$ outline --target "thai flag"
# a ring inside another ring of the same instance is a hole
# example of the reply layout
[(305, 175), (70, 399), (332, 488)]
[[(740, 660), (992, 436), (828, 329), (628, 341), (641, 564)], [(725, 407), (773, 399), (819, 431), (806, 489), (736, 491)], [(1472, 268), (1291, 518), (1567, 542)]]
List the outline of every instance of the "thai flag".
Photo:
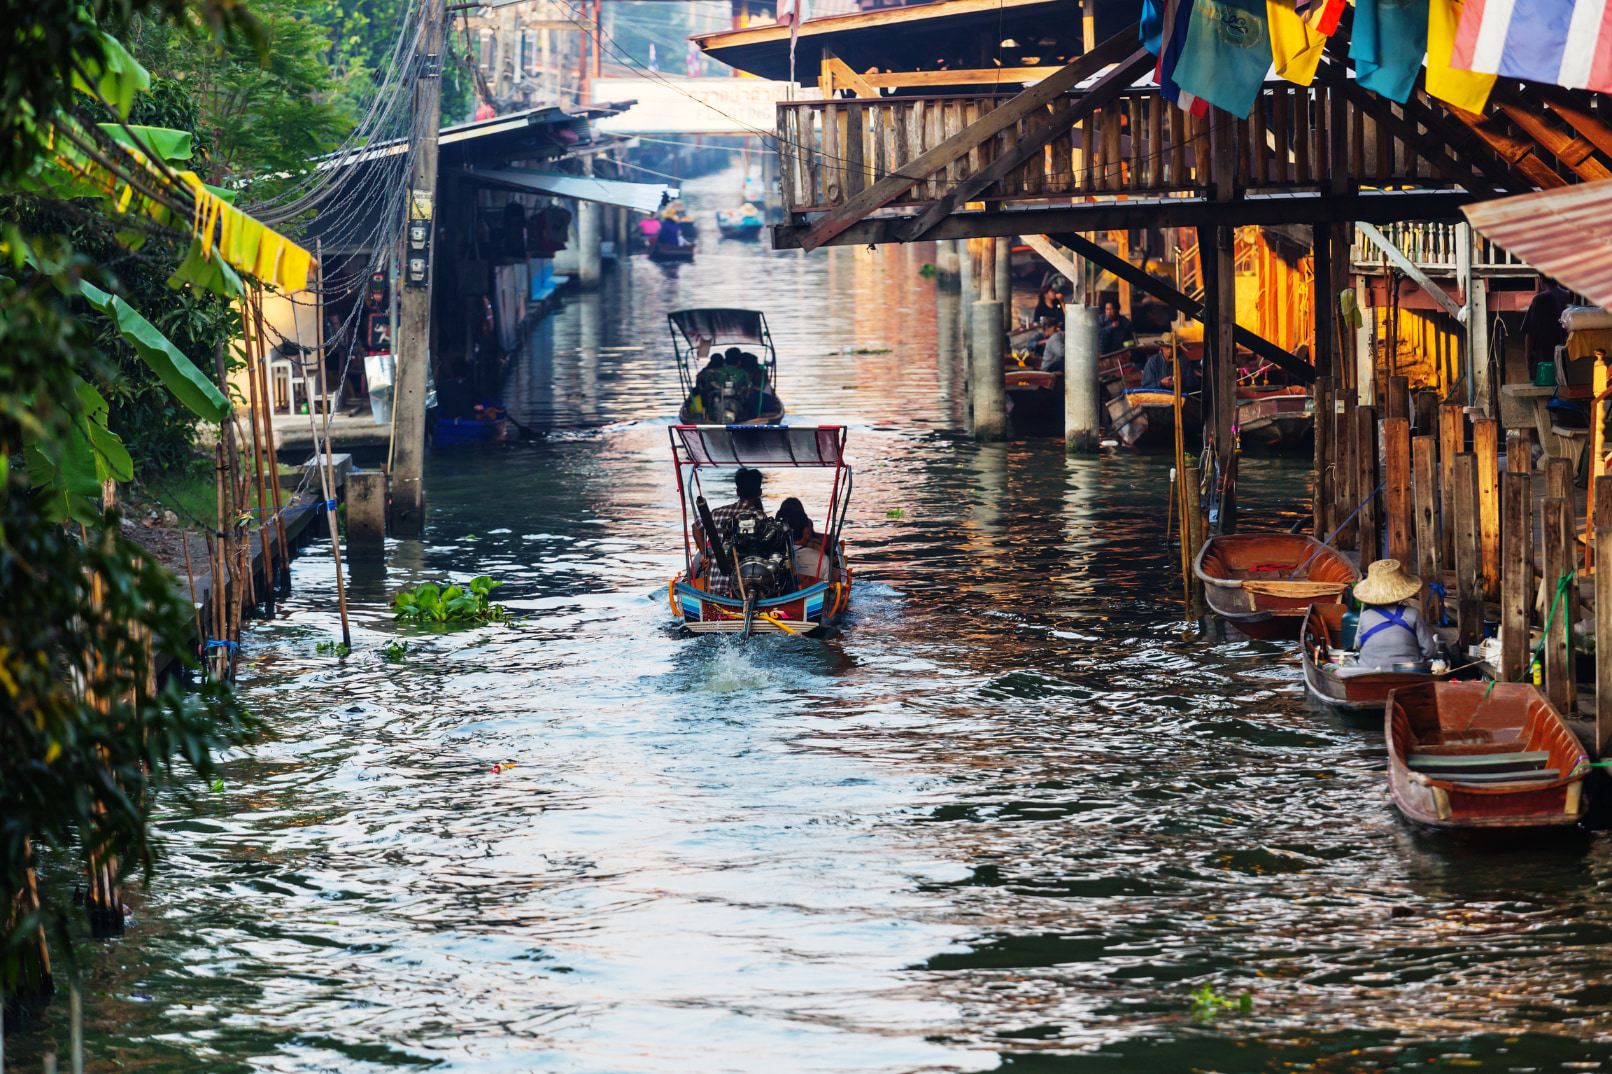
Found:
[(1190, 114), (1201, 117), (1208, 113), (1208, 102), (1180, 88), (1173, 79), (1173, 72), (1187, 40), (1193, 0), (1165, 0), (1162, 23), (1162, 35), (1155, 75), (1162, 96)]
[(1466, 0), (1458, 28), (1450, 64), (1454, 68), (1563, 86), (1612, 92), (1612, 3), (1607, 0)]

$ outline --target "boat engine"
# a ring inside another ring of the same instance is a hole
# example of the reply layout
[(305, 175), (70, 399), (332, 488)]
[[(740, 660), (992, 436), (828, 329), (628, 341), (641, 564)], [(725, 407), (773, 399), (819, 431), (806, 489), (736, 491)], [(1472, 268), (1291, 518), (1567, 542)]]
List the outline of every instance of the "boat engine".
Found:
[(789, 529), (781, 522), (772, 517), (740, 516), (730, 521), (725, 542), (737, 564), (737, 576), (745, 601), (745, 634), (749, 633), (757, 601), (781, 596), (794, 590), (793, 561)]

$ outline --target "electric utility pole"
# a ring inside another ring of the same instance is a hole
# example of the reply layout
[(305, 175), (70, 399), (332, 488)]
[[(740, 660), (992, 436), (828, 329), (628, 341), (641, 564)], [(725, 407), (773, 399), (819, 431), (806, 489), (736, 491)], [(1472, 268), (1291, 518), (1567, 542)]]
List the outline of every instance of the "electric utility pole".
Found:
[(396, 420), (393, 450), (393, 532), (399, 536), (417, 536), (423, 531), (424, 507), (422, 480), (428, 373), (430, 360), (431, 319), (438, 150), (441, 104), (443, 38), (446, 0), (427, 0), (425, 46), (415, 90), (416, 144), (406, 211), (395, 393)]

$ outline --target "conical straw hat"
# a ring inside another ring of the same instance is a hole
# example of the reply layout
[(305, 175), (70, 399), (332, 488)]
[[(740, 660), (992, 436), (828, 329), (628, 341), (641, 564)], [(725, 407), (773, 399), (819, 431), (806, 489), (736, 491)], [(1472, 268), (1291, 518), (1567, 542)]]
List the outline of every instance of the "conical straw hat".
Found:
[(1420, 591), (1421, 580), (1403, 570), (1399, 560), (1385, 559), (1371, 563), (1366, 578), (1354, 586), (1353, 593), (1356, 600), (1366, 605), (1387, 605), (1396, 604), (1416, 595)]

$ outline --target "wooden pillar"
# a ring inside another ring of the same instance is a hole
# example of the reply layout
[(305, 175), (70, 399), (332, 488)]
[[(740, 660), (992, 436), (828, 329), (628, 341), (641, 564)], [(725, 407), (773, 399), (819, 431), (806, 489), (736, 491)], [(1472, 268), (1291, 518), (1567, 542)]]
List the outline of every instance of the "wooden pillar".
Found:
[(1590, 405), (1590, 459), (1585, 530), (1586, 550), (1585, 565), (1587, 571), (1593, 574), (1599, 561), (1599, 546), (1594, 537), (1598, 506), (1595, 491), (1597, 481), (1606, 471), (1605, 425), (1606, 399), (1609, 377), (1607, 362), (1598, 359), (1593, 365), (1592, 386), (1592, 399)]
[(1324, 540), (1335, 524), (1333, 508), (1335, 495), (1332, 462), (1335, 417), (1334, 398), (1335, 379), (1329, 375), (1318, 376), (1313, 386), (1314, 430), (1315, 428), (1313, 491), (1313, 532), (1317, 540)]
[(1208, 321), (1205, 327), (1205, 378), (1211, 388), (1210, 412), (1206, 414), (1206, 431), (1212, 435), (1215, 447), (1216, 478), (1227, 491), (1220, 507), (1219, 528), (1222, 533), (1235, 530), (1235, 483), (1226, 481), (1235, 459), (1235, 408), (1236, 356), (1234, 338), (1236, 322), (1234, 247), (1234, 231), (1225, 227), (1199, 227), (1198, 234), (1205, 290), (1205, 309)]
[(1334, 527), (1342, 526), (1335, 547), (1351, 549), (1357, 548), (1358, 518), (1350, 520), (1358, 504), (1356, 485), (1357, 476), (1353, 450), (1356, 392), (1351, 388), (1340, 388), (1338, 392), (1339, 402), (1334, 429), (1333, 468), (1337, 521), (1333, 522)]
[(1454, 562), (1453, 549), (1454, 522), (1452, 518), (1454, 489), (1453, 480), (1453, 467), (1455, 456), (1465, 451), (1465, 416), (1460, 404), (1446, 404), (1440, 407), (1439, 420), (1441, 474), (1441, 525), (1443, 560), (1446, 564)]
[(1477, 461), (1479, 485), (1480, 537), (1485, 599), (1498, 601), (1500, 586), (1500, 558), (1501, 520), (1499, 500), (1499, 422), (1489, 418), (1479, 418), (1472, 421), (1474, 453)]
[(1529, 474), (1532, 469), (1532, 460), (1531, 439), (1524, 430), (1507, 430), (1507, 473)]
[(1312, 229), (1312, 313), (1314, 324), (1314, 363), (1318, 376), (1338, 376), (1344, 361), (1339, 352), (1335, 310), (1337, 305), (1335, 297), (1343, 282), (1334, 280), (1332, 275), (1333, 261), (1331, 254), (1331, 229), (1316, 224)]
[(1502, 484), (1503, 538), (1503, 570), (1500, 606), (1501, 678), (1506, 681), (1522, 681), (1528, 669), (1531, 611), (1535, 590), (1533, 577), (1534, 569), (1532, 502), (1532, 478), (1527, 474), (1507, 471)]
[(1424, 390), (1414, 393), (1413, 404), (1413, 418), (1415, 435), (1437, 435), (1436, 426), (1437, 420), (1438, 396), (1436, 392)]
[(1571, 507), (1574, 501), (1573, 485), (1574, 475), (1571, 463), (1566, 458), (1552, 457), (1545, 460), (1545, 494), (1547, 498), (1560, 498), (1566, 500)]
[(1409, 378), (1404, 376), (1388, 377), (1387, 408), (1384, 416), (1389, 419), (1400, 418), (1409, 419), (1411, 415), (1410, 404)]
[(1482, 633), (1482, 609), (1481, 566), (1478, 523), (1477, 464), (1472, 452), (1460, 452), (1453, 459), (1453, 529), (1454, 559), (1457, 587), (1457, 615), (1459, 656), (1464, 657), (1469, 647), (1478, 644)]
[(1543, 504), (1544, 580), (1545, 604), (1544, 621), (1547, 625), (1544, 640), (1544, 685), (1547, 696), (1564, 715), (1575, 715), (1574, 683), (1567, 644), (1570, 626), (1576, 612), (1576, 588), (1570, 585), (1566, 594), (1559, 601), (1557, 596), (1561, 580), (1572, 574), (1573, 566), (1567, 553), (1572, 534), (1571, 502), (1558, 497), (1547, 497)]
[(1432, 584), (1443, 584), (1437, 522), (1437, 494), (1439, 478), (1437, 463), (1437, 439), (1430, 434), (1414, 437), (1413, 444), (1414, 522), (1417, 552), (1416, 571), (1423, 582), (1422, 599), (1423, 615), (1431, 625), (1439, 623), (1442, 611), (1442, 602), (1429, 591)]
[(346, 476), (347, 550), (350, 559), (383, 559), (387, 509), (387, 474), (381, 471), (355, 471)]
[[(1595, 579), (1596, 683), (1595, 750), (1598, 759), (1605, 758), (1612, 749), (1612, 569), (1596, 571)], [(1593, 496), (1596, 501), (1596, 516), (1602, 520), (1594, 535), (1598, 561), (1604, 564), (1612, 564), (1612, 476), (1600, 476), (1595, 479)]]
[(1386, 419), (1383, 426), (1386, 474), (1384, 497), (1386, 530), (1386, 558), (1397, 559), (1408, 570), (1416, 561), (1414, 538), (1415, 525), (1412, 488), (1410, 423), (1407, 417)]
[(1376, 409), (1368, 405), (1355, 408), (1355, 430), (1353, 454), (1356, 467), (1356, 487), (1359, 491), (1360, 510), (1357, 517), (1359, 558), (1363, 573), (1370, 563), (1381, 558), (1381, 534), (1377, 508), (1378, 462)]

